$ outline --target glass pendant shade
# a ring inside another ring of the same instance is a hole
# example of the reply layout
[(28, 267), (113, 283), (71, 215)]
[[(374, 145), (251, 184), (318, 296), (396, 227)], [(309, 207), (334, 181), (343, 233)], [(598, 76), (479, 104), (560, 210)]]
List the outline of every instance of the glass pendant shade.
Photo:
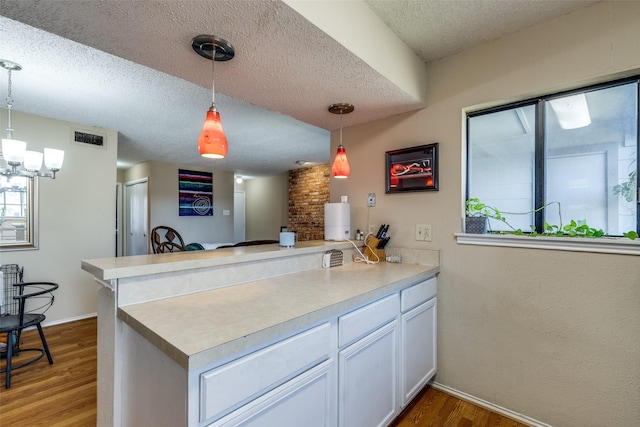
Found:
[(56, 149), (48, 148), (44, 148), (44, 161), (45, 165), (49, 170), (54, 171), (59, 171), (62, 166), (64, 158), (64, 151)]
[(31, 172), (35, 172), (39, 171), (42, 165), (43, 161), (43, 153), (28, 150), (25, 152), (25, 156), (23, 165), (26, 170)]
[(346, 151), (342, 145), (340, 145), (337, 150), (337, 151), (332, 168), (332, 173), (333, 177), (338, 178), (347, 178), (350, 173), (350, 166), (347, 157)]
[(2, 139), (2, 153), (4, 158), (6, 162), (11, 163), (22, 163), (24, 160), (27, 144), (26, 142), (18, 140), (12, 139)]
[(201, 133), (198, 140), (198, 147), (200, 155), (207, 158), (223, 158), (227, 155), (228, 149), (228, 145), (226, 137), (224, 134), (219, 113), (213, 109), (210, 108), (207, 112), (205, 122)]

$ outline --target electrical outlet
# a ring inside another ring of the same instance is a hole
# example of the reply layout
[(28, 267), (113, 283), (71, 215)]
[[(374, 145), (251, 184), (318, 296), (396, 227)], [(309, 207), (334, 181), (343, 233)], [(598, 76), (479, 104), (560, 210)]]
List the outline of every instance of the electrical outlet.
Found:
[(377, 230), (376, 229), (375, 225), (368, 225), (368, 233), (370, 233), (375, 234)]
[(376, 205), (376, 198), (375, 193), (369, 193), (367, 197), (367, 206), (370, 207), (375, 207)]

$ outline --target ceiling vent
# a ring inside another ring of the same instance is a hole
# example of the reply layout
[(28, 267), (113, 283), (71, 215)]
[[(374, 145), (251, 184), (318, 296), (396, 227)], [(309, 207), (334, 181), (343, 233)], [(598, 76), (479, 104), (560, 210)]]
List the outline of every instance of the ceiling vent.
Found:
[(94, 134), (77, 130), (73, 130), (73, 141), (76, 143), (90, 145), (96, 147), (105, 148), (105, 139), (104, 135)]

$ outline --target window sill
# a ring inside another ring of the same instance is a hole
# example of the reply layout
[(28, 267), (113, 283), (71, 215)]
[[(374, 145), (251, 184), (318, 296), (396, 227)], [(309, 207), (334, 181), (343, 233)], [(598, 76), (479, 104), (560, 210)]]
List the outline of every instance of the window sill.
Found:
[(511, 247), (521, 248), (542, 249), (587, 252), (632, 255), (640, 255), (640, 239), (634, 240), (623, 238), (615, 238), (605, 237), (599, 238), (577, 237), (558, 237), (526, 236), (503, 234), (486, 234), (454, 233), (458, 244)]

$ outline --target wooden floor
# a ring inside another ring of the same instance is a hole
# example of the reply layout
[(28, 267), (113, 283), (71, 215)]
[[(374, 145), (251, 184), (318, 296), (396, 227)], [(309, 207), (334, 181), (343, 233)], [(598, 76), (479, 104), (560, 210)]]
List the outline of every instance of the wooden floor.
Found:
[[(11, 389), (4, 389), (5, 374), (0, 375), (0, 426), (30, 427), (41, 426), (53, 427), (58, 426), (95, 426), (96, 414), (96, 345), (97, 319), (93, 318), (45, 328), (45, 333), (54, 361), (50, 366), (44, 358), (31, 366), (13, 371)], [(456, 398), (428, 386), (391, 425), (395, 427), (452, 426), (460, 427), (473, 426), (499, 426), (522, 427), (526, 426)], [(37, 331), (29, 331), (23, 335), (23, 349), (38, 341)], [(4, 359), (0, 366), (4, 367)]]

